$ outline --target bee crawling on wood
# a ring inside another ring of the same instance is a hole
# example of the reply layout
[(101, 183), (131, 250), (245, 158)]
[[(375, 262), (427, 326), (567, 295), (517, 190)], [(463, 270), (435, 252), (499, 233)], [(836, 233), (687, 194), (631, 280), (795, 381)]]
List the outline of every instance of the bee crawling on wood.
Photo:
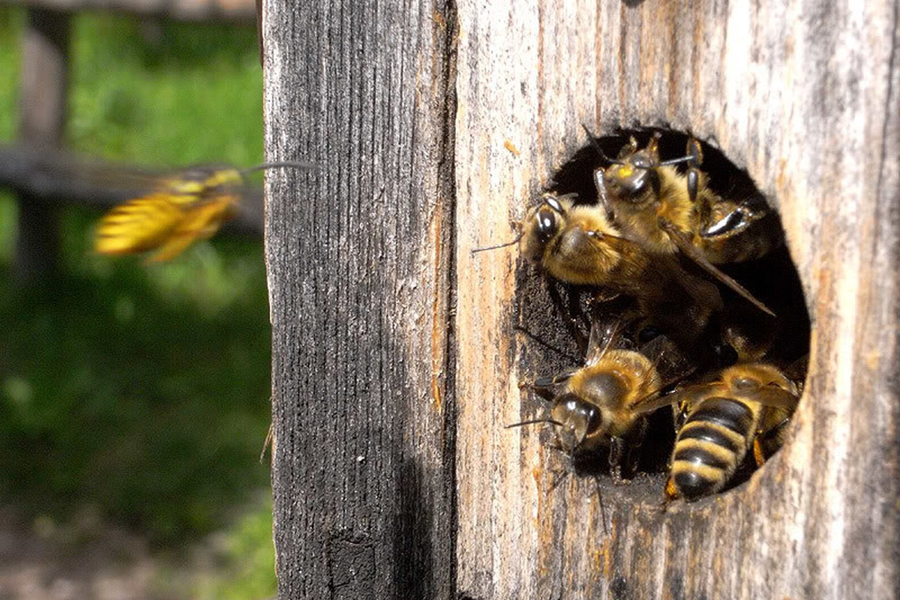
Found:
[(554, 427), (559, 449), (573, 459), (590, 455), (601, 449), (609, 449), (610, 472), (615, 482), (622, 482), (623, 469), (632, 470), (636, 459), (635, 453), (640, 447), (646, 432), (645, 416), (658, 409), (672, 404), (675, 400), (671, 395), (662, 396), (663, 384), (654, 363), (640, 352), (613, 348), (617, 337), (619, 324), (604, 327), (595, 322), (591, 330), (588, 352), (584, 366), (576, 371), (552, 378), (542, 378), (527, 386), (550, 403), (550, 417), (509, 425), (513, 427), (538, 423), (549, 423)]
[(228, 167), (196, 167), (156, 181), (152, 193), (126, 202), (110, 210), (98, 223), (94, 247), (99, 254), (119, 255), (154, 252), (148, 262), (167, 261), (177, 256), (195, 241), (208, 238), (215, 234), (225, 221), (232, 217), (242, 197), (246, 193), (247, 176), (254, 171), (284, 167), (304, 169), (316, 168), (311, 163), (287, 161), (264, 164), (245, 170)]

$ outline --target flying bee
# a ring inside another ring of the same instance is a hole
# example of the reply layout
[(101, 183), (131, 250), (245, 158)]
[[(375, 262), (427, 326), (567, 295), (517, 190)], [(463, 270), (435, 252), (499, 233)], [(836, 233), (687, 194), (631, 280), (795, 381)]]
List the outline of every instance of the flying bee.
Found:
[(694, 385), (674, 394), (687, 414), (678, 432), (672, 456), (670, 474), (665, 491), (668, 500), (679, 498), (692, 501), (717, 492), (730, 482), (751, 448), (758, 467), (778, 449), (783, 441), (783, 432), (796, 407), (800, 393), (797, 385), (775, 366), (765, 363), (745, 363), (724, 369), (716, 381)]
[(270, 168), (287, 167), (306, 169), (314, 168), (313, 164), (302, 162), (276, 162), (242, 170), (231, 167), (196, 167), (156, 181), (152, 193), (126, 202), (110, 210), (100, 221), (96, 232), (95, 249), (99, 254), (122, 255), (156, 251), (148, 260), (154, 262), (170, 260), (182, 252), (196, 240), (208, 238), (215, 234), (225, 221), (233, 216), (242, 197), (246, 192), (247, 176), (253, 172)]
[(623, 466), (632, 469), (633, 452), (639, 448), (646, 432), (646, 416), (657, 409), (672, 404), (672, 396), (660, 396), (663, 385), (654, 363), (640, 352), (612, 348), (617, 327), (600, 327), (595, 320), (591, 330), (588, 352), (584, 366), (574, 372), (552, 378), (543, 378), (528, 386), (551, 404), (549, 418), (513, 424), (508, 427), (539, 423), (548, 423), (554, 426), (559, 449), (574, 459), (590, 456), (602, 449), (609, 449), (610, 474), (616, 482), (621, 481)]
[[(639, 243), (650, 252), (661, 254), (682, 254), (761, 310), (772, 316), (772, 312), (739, 283), (715, 266), (712, 259), (754, 258), (754, 253), (745, 252), (741, 232), (750, 229), (753, 224), (764, 220), (759, 203), (725, 203), (709, 186), (708, 175), (699, 169), (703, 157), (700, 142), (693, 138), (688, 139), (686, 156), (662, 162), (659, 155), (659, 133), (655, 134), (643, 149), (638, 149), (637, 141), (633, 136), (615, 160), (608, 159), (585, 126), (587, 135), (610, 166), (595, 170), (594, 180), (601, 203), (614, 218), (625, 236)], [(680, 173), (675, 165), (686, 162), (688, 168), (685, 174)]]

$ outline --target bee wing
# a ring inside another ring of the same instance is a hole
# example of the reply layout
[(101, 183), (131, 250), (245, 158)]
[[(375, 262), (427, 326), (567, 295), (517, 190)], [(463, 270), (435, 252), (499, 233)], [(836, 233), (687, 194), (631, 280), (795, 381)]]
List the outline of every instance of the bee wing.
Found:
[(702, 383), (689, 386), (676, 390), (672, 394), (677, 402), (688, 409), (699, 404), (704, 398), (727, 395), (727, 387), (720, 382), (714, 382), (712, 383)]
[(795, 409), (799, 401), (799, 397), (790, 391), (778, 387), (769, 385), (758, 389), (745, 394), (744, 397), (748, 400), (757, 402), (766, 406), (785, 409), (792, 411)]
[(602, 322), (596, 319), (592, 321), (585, 362), (585, 366), (591, 366), (595, 364), (608, 352), (619, 332), (621, 325), (621, 321), (617, 320), (610, 322)]
[(182, 220), (161, 246), (158, 252), (150, 258), (148, 262), (158, 262), (170, 260), (182, 252), (196, 240), (209, 238), (220, 228), (222, 224), (230, 215), (232, 209), (238, 198), (231, 195), (222, 195), (209, 202), (203, 203), (193, 207), (186, 211)]
[(714, 284), (700, 277), (687, 272), (674, 255), (654, 255), (654, 263), (659, 269), (663, 269), (677, 281), (678, 285), (683, 289), (701, 306), (709, 308), (715, 311), (721, 311), (724, 307), (719, 288)]
[(152, 194), (146, 197), (132, 200), (110, 210), (100, 221), (96, 232), (95, 247), (98, 254), (119, 255), (143, 252), (162, 246), (184, 217), (184, 211), (166, 194)]
[(676, 392), (672, 392), (667, 394), (661, 394), (658, 390), (635, 402), (632, 406), (633, 410), (636, 415), (645, 415), (661, 408), (675, 404), (680, 401), (680, 394)]
[(702, 268), (741, 296), (760, 310), (775, 318), (775, 313), (758, 300), (745, 288), (735, 280), (710, 263), (685, 235), (666, 220), (660, 220), (660, 226), (677, 246), (681, 252)]

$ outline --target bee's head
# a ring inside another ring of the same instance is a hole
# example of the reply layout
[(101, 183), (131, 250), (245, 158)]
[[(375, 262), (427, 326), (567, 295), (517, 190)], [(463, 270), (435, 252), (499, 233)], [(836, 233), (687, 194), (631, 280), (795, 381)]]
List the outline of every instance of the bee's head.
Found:
[(567, 211), (567, 203), (565, 204), (552, 194), (545, 194), (542, 202), (527, 223), (525, 233), (522, 240), (523, 253), (531, 260), (535, 262), (540, 262), (547, 247), (563, 228)]
[(585, 439), (601, 430), (603, 423), (602, 413), (597, 406), (583, 400), (573, 393), (564, 393), (556, 399), (551, 410), (551, 419), (556, 422), (555, 429), (560, 444), (567, 453), (574, 454)]
[(659, 177), (656, 169), (660, 164), (658, 149), (658, 137), (653, 137), (644, 149), (637, 151), (637, 141), (632, 137), (628, 145), (624, 147), (618, 158), (609, 167), (597, 169), (594, 173), (594, 181), (601, 198), (607, 198), (612, 200), (638, 204), (643, 203), (648, 197), (647, 193), (653, 191), (658, 193), (660, 184)]
[(658, 190), (660, 185), (653, 158), (645, 149), (632, 155), (620, 164), (614, 164), (606, 169), (598, 169), (595, 173), (595, 184), (605, 192), (606, 197), (616, 200), (633, 203), (640, 203), (645, 199), (649, 191)]

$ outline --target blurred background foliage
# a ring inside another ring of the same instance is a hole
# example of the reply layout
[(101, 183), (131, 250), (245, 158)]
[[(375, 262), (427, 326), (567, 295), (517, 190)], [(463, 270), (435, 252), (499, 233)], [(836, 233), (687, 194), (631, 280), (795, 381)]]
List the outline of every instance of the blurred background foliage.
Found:
[[(12, 276), (17, 207), (11, 195), (0, 191), (0, 458), (0, 500), (33, 518), (63, 523), (84, 509), (146, 535), (158, 553), (174, 553), (214, 530), (225, 536), (223, 578), (208, 580), (184, 596), (207, 598), (260, 598), (275, 594), (269, 494), (268, 467), (258, 461), (270, 418), (270, 333), (261, 240), (220, 237), (194, 246), (170, 264), (145, 266), (139, 258), (106, 258), (92, 253), (92, 228), (99, 214), (88, 210), (64, 209), (61, 214), (63, 271), (57, 279), (45, 285), (19, 287)], [(143, 22), (127, 17), (85, 13), (74, 18), (67, 146), (72, 150), (123, 162), (162, 166), (224, 161), (245, 167), (262, 161), (262, 77), (253, 27)], [(0, 143), (15, 140), (24, 10), (0, 6)]]

